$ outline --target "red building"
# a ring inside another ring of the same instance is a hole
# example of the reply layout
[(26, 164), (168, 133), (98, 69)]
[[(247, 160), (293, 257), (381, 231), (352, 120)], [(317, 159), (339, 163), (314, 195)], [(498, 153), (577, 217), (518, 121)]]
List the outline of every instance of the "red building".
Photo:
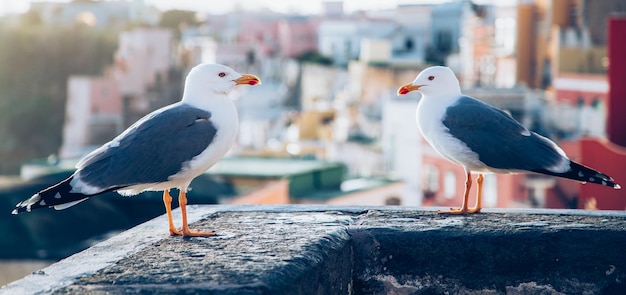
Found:
[[(571, 158), (581, 163), (595, 168), (611, 176), (621, 185), (626, 187), (626, 117), (623, 113), (626, 109), (626, 64), (626, 58), (623, 54), (626, 50), (626, 41), (621, 34), (626, 28), (626, 17), (613, 17), (608, 18), (608, 75), (600, 74), (580, 74), (562, 73), (553, 85), (557, 102), (563, 103), (589, 105), (606, 105), (606, 129), (608, 140), (603, 137), (585, 137), (580, 140), (569, 142), (562, 142), (561, 145)], [(626, 191), (608, 189), (602, 186), (577, 184), (571, 190), (563, 191), (553, 190), (548, 205), (552, 207), (559, 207), (563, 205), (558, 196), (564, 195), (577, 200), (577, 208), (626, 210)], [(561, 188), (566, 186), (556, 185)]]
[[(423, 141), (424, 152), (422, 160), (423, 167), (423, 205), (430, 206), (442, 206), (457, 207), (461, 206), (462, 196), (465, 189), (466, 174), (463, 167), (453, 163), (442, 157), (434, 151), (427, 142)], [(483, 207), (490, 208), (512, 208), (533, 206), (538, 207), (543, 207), (545, 190), (539, 190), (531, 192), (526, 184), (526, 176), (519, 174), (487, 174), (483, 183)], [(473, 183), (470, 192), (470, 207), (474, 206), (477, 192), (476, 176), (473, 176)], [(536, 203), (529, 202), (529, 193)], [(549, 178), (548, 184), (554, 183)]]

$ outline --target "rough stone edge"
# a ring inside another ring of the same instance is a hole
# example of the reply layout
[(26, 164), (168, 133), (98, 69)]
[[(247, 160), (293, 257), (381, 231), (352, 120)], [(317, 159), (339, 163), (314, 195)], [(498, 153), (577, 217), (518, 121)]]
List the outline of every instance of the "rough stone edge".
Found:
[[(43, 269), (0, 288), (0, 294), (51, 294), (56, 289), (70, 285), (81, 277), (92, 275), (99, 270), (114, 264), (123, 258), (140, 251), (157, 241), (167, 238), (167, 217), (163, 215), (119, 234)], [(435, 207), (353, 206), (303, 205), (196, 205), (188, 207), (188, 216), (189, 224), (198, 221), (218, 212), (253, 212), (257, 211), (270, 212), (338, 212), (349, 214), (359, 214), (369, 211), (417, 211), (436, 214), (440, 208)], [(551, 209), (485, 209), (482, 213), (491, 214), (575, 215), (585, 216), (624, 217), (626, 212), (620, 211), (557, 210)], [(174, 221), (180, 220), (180, 209), (175, 209), (174, 214)], [(84, 261), (90, 262), (86, 265)]]
[[(352, 271), (353, 267), (353, 257), (352, 242), (346, 226), (327, 232), (313, 243), (307, 246), (304, 254), (296, 259), (291, 263), (272, 270), (261, 277), (261, 281), (266, 282), (272, 294), (348, 294), (353, 277)], [(317, 290), (311, 290), (311, 286), (316, 286)]]
[[(99, 270), (111, 265), (123, 258), (139, 251), (159, 240), (169, 237), (167, 230), (167, 217), (162, 215), (119, 234), (60, 261), (0, 288), (0, 294), (50, 294), (56, 289), (67, 286), (75, 282), (78, 278), (91, 275)], [(215, 211), (197, 206), (188, 206), (188, 219), (189, 223), (195, 222)], [(176, 209), (172, 212), (175, 222), (181, 219), (180, 210)]]

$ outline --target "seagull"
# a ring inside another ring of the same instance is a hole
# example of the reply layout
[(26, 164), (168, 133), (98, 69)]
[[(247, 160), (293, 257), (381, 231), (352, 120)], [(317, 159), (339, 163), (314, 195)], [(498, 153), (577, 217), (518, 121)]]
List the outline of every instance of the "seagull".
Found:
[[(485, 173), (538, 173), (576, 180), (584, 183), (589, 182), (620, 189), (621, 188), (610, 176), (570, 160), (562, 149), (549, 139), (527, 129), (505, 112), (490, 105), (462, 93), (458, 79), (450, 68), (441, 66), (435, 66), (424, 69), (415, 80), (400, 87), (397, 92), (398, 95), (405, 95), (414, 90), (423, 94), (417, 108), (416, 117), (418, 127), (426, 140), (437, 152), (450, 161), (464, 167), (466, 175), (466, 183), (462, 207), (438, 212), (442, 214), (456, 214), (479, 213), (482, 207), (482, 186)], [(475, 208), (468, 208), (469, 191), (472, 185), (472, 172), (477, 173), (477, 199)]]
[[(123, 196), (132, 196), (144, 191), (163, 191), (163, 199), (168, 219), (170, 235), (195, 236), (211, 236), (216, 234), (212, 231), (206, 232), (189, 229), (187, 222), (186, 192), (192, 180), (214, 165), (229, 149), (234, 142), (239, 125), (237, 110), (229, 95), (237, 85), (258, 85), (262, 83), (257, 76), (250, 74), (240, 74), (231, 68), (220, 64), (200, 64), (191, 69), (185, 80), (184, 91), (181, 101), (156, 110), (142, 118), (112, 140), (80, 159), (76, 166), (76, 171), (66, 180), (40, 191), (28, 199), (18, 203), (12, 213), (16, 214), (46, 207), (62, 210), (75, 205), (91, 197), (110, 191), (116, 191)], [(180, 230), (174, 226), (171, 208), (172, 198), (169, 193), (171, 188), (179, 188), (178, 200), (182, 215), (182, 226)]]

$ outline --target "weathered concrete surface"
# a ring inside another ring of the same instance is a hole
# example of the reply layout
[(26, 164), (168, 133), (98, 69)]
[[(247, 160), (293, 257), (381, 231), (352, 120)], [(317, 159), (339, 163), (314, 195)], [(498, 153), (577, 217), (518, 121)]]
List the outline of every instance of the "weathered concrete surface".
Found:
[[(76, 284), (59, 290), (55, 293), (84, 293), (90, 291), (122, 293), (168, 293), (174, 290), (185, 293), (199, 293), (209, 291), (231, 294), (273, 294), (277, 291), (287, 290), (291, 293), (307, 294), (312, 286), (317, 287), (320, 294), (346, 294), (351, 278), (350, 245), (346, 227), (352, 220), (348, 216), (315, 212), (268, 213), (264, 212), (219, 212), (208, 216), (209, 220), (194, 225), (199, 228), (214, 228), (220, 232), (220, 236), (209, 238), (168, 238), (155, 243), (144, 250), (128, 257), (92, 276), (80, 279)], [(316, 284), (320, 280), (329, 284)]]
[(527, 294), (626, 294), (626, 225), (624, 217), (547, 214), (515, 214), (509, 213), (481, 214), (462, 217), (432, 216), (407, 212), (374, 211), (360, 217), (358, 223), (350, 232), (355, 244), (355, 290), (368, 294), (383, 294), (393, 291), (397, 294)]
[(287, 205), (283, 206), (202, 206), (189, 208), (194, 220), (193, 228), (217, 230), (218, 236), (206, 238), (169, 237), (165, 235), (166, 219), (161, 217), (133, 229), (1, 289), (2, 294), (171, 294), (478, 294), (626, 294), (626, 212), (492, 210), (482, 214), (466, 216), (439, 216), (431, 209), (395, 207), (340, 207)]

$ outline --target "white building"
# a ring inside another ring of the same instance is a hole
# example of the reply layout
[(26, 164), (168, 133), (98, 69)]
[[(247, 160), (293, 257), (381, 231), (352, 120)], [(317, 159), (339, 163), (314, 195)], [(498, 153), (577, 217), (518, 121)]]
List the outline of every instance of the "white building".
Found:
[(31, 10), (39, 12), (44, 23), (49, 24), (57, 24), (70, 25), (78, 23), (99, 28), (116, 27), (122, 27), (129, 23), (143, 23), (151, 25), (156, 25), (160, 18), (160, 11), (154, 7), (146, 5), (143, 0), (133, 0), (131, 1), (74, 1), (67, 3), (56, 1), (33, 1), (31, 4)]
[(412, 206), (421, 206), (423, 197), (422, 192), (422, 165), (424, 143), (420, 132), (417, 126), (415, 118), (415, 114), (418, 102), (418, 94), (411, 94), (402, 98), (394, 98), (386, 99), (383, 104), (382, 127), (382, 137), (381, 141), (382, 145), (385, 167), (390, 177), (401, 180), (405, 184), (401, 198), (403, 205)]
[(125, 95), (140, 95), (146, 92), (148, 87), (167, 81), (167, 74), (169, 69), (174, 65), (173, 42), (173, 36), (170, 30), (162, 29), (141, 28), (120, 33), (118, 49), (115, 54), (115, 60), (116, 64), (115, 73), (115, 77), (119, 84), (121, 92)]
[(358, 59), (361, 51), (361, 43), (363, 39), (392, 39), (396, 33), (400, 31), (400, 26), (392, 21), (351, 20), (326, 20), (321, 23), (319, 28), (318, 51), (323, 55), (331, 57), (336, 65), (345, 66), (352, 60)]
[(364, 16), (359, 18), (329, 19), (325, 20), (320, 23), (318, 34), (318, 50), (321, 54), (332, 58), (336, 65), (343, 66), (347, 65), (349, 61), (359, 59), (362, 48), (362, 41), (366, 39), (377, 40), (387, 40), (390, 44), (390, 59), (386, 62), (397, 62), (420, 63), (424, 61), (427, 49), (430, 44), (431, 34), (431, 17), (432, 5), (400, 5), (395, 9), (369, 12)]

